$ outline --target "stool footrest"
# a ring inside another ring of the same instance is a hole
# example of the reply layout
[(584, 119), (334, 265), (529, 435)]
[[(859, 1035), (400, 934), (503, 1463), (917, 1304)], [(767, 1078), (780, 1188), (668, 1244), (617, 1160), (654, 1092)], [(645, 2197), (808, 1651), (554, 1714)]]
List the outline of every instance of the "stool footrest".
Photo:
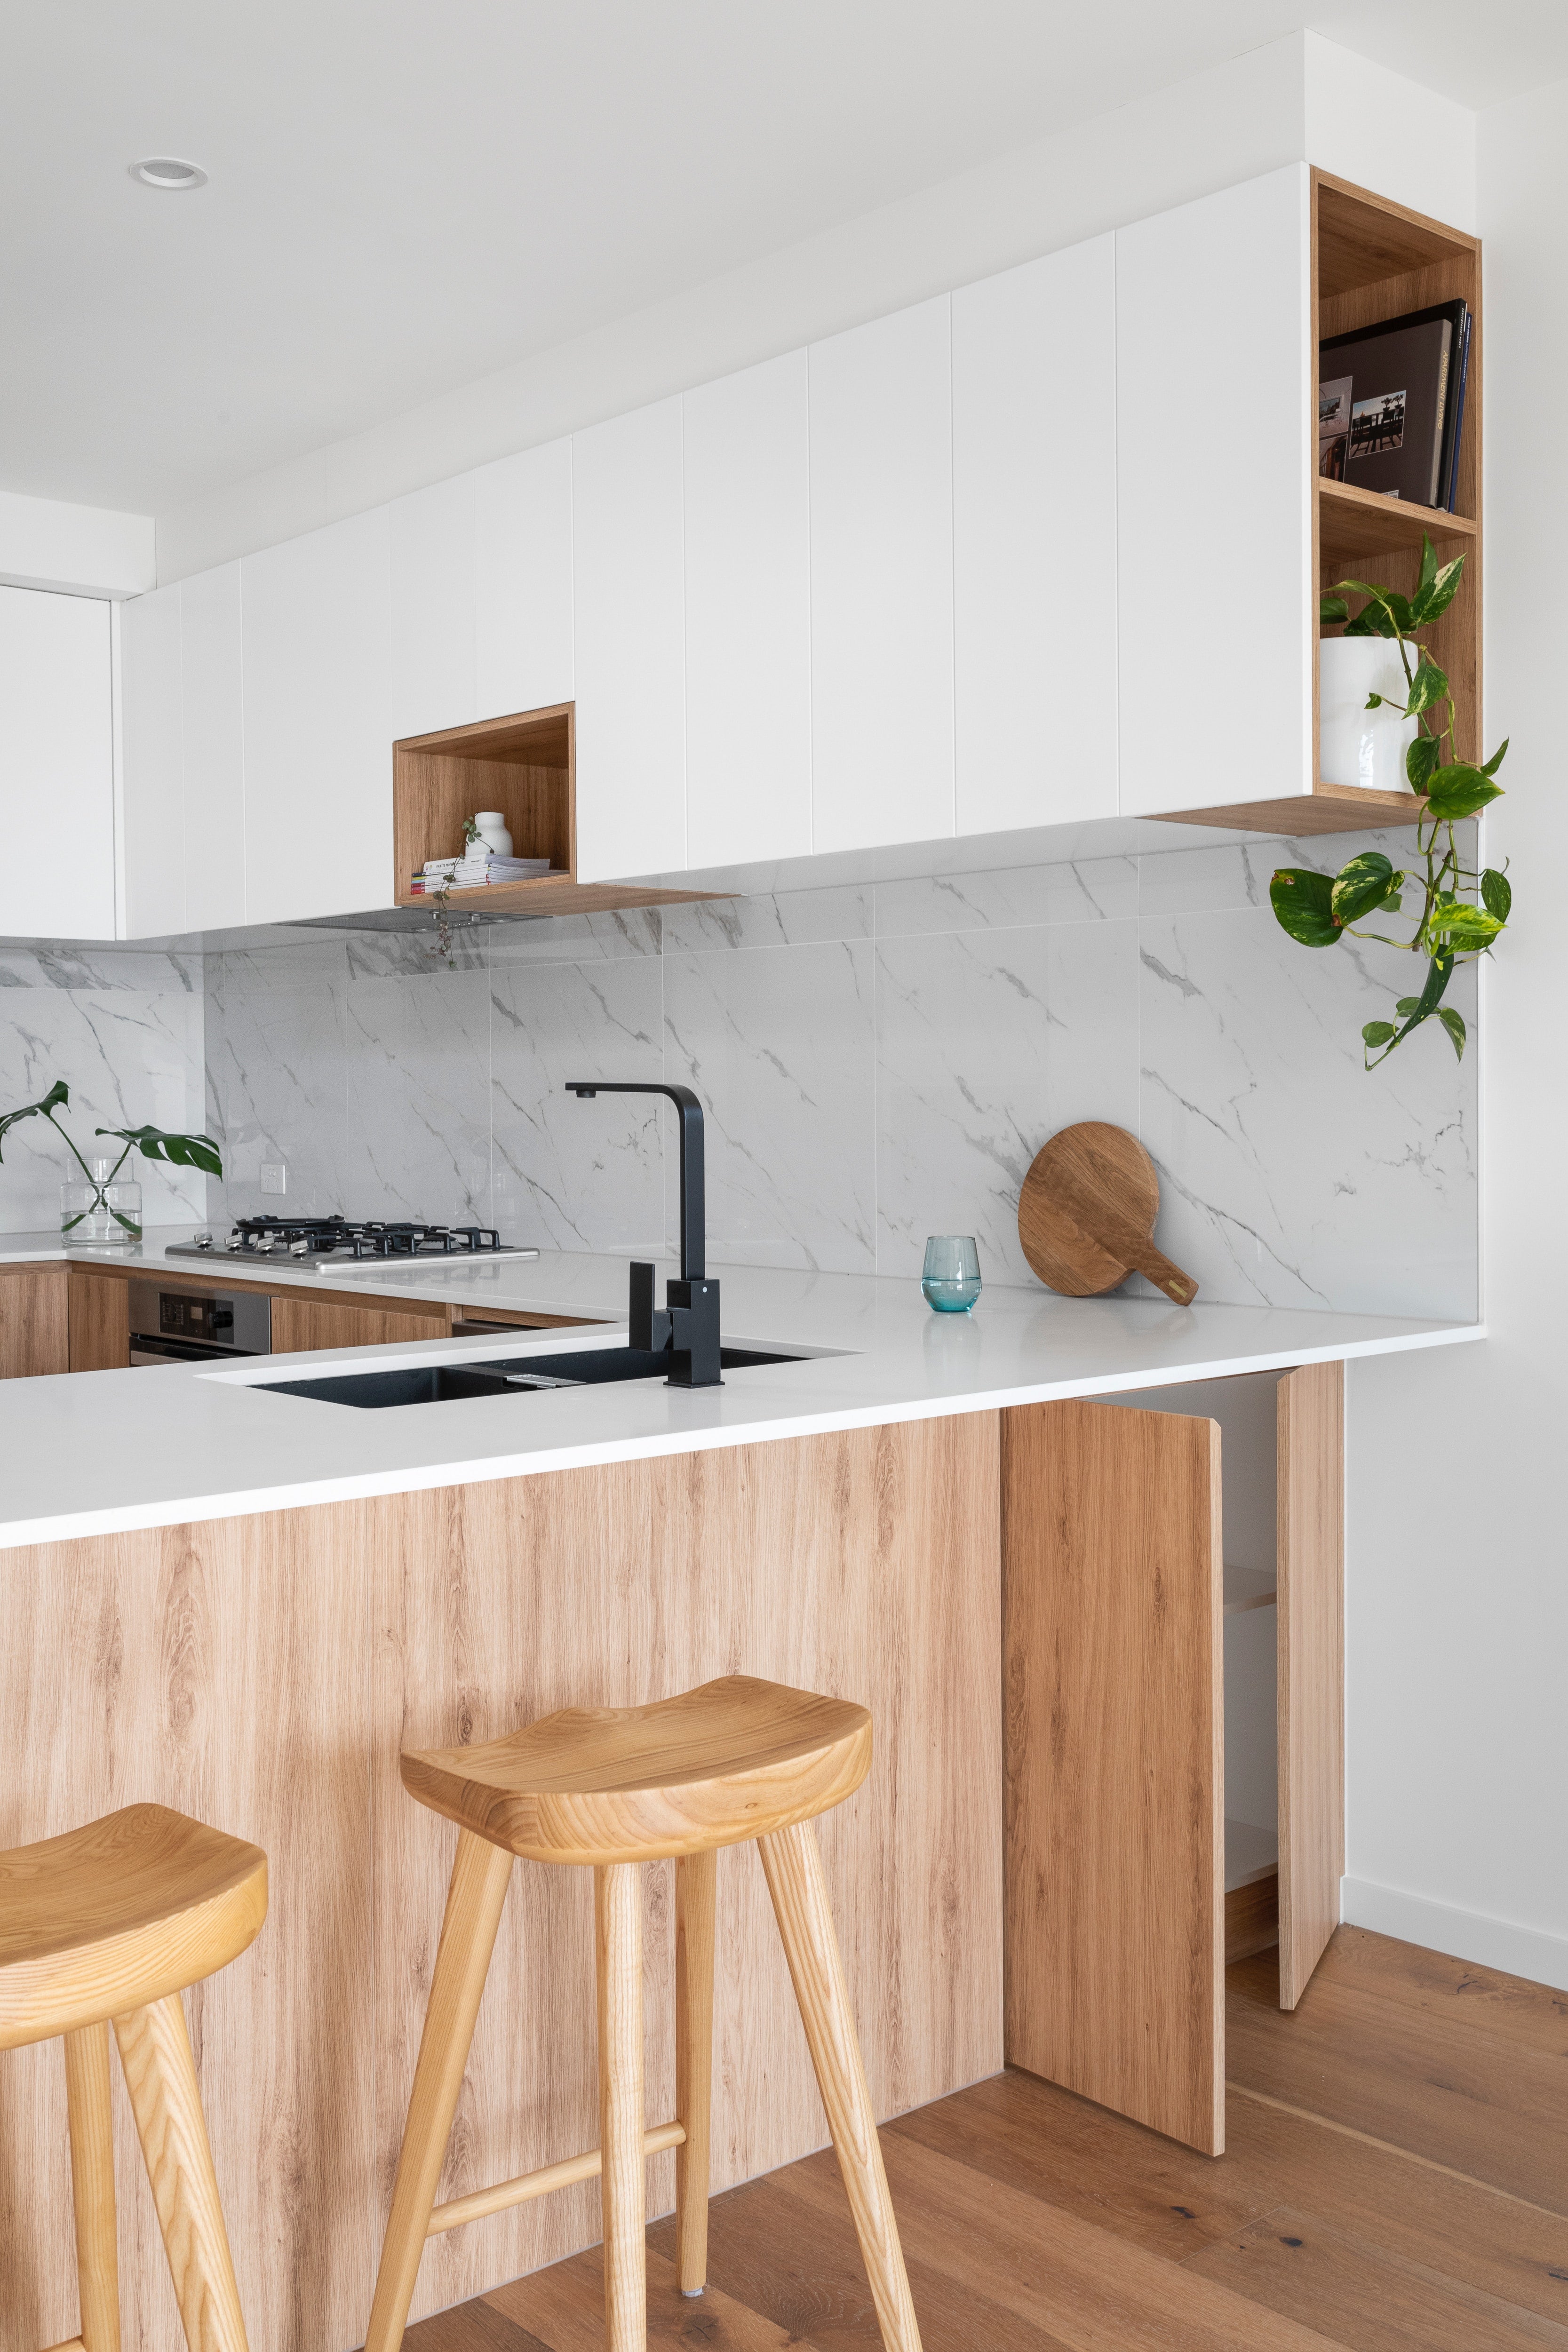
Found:
[(50, 2348), (50, 2352), (86, 2352), (82, 2339), (79, 2336)]
[[(603, 2152), (597, 2147), (433, 2209), (426, 2233), (428, 2238), (520, 2203), (601, 2175)], [(645, 2158), (681, 2144), (686, 2139), (686, 2128), (679, 2120), (645, 2129), (642, 2145)], [(79, 2352), (79, 2346), (58, 2347), (58, 2352)]]

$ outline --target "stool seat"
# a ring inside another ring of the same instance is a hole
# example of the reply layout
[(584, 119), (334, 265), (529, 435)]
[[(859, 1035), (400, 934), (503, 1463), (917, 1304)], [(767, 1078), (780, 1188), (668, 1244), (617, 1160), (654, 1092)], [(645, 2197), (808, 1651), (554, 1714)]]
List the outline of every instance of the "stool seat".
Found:
[(63, 1834), (0, 1853), (0, 2050), (56, 2037), (145, 2006), (215, 1972), (248, 1946), (264, 1922), (268, 1900), (266, 1855), (260, 1849), (154, 1803), (131, 1806)]
[(850, 1796), (865, 1778), (871, 1759), (872, 1717), (864, 1706), (737, 1675), (637, 1708), (563, 1709), (482, 1746), (403, 1754), (402, 1777), (411, 1796), (514, 1856), (542, 1862), (606, 1866), (700, 1853), (766, 1835), (816, 1816)]

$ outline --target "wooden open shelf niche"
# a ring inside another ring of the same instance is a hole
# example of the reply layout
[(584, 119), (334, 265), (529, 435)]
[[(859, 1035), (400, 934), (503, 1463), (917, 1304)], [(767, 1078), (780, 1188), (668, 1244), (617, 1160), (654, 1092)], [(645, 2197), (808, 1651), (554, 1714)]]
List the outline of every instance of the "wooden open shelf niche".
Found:
[[(1383, 498), (1344, 483), (1313, 480), (1313, 557), (1320, 592), (1344, 577), (1369, 577), (1405, 593), (1415, 589), (1425, 532), (1443, 562), (1462, 551), (1468, 560), (1460, 593), (1443, 618), (1424, 636), (1455, 688), (1457, 751), (1462, 759), (1480, 759), (1482, 334), (1480, 246), (1477, 239), (1331, 175), (1312, 172), (1311, 295), (1318, 341), (1459, 297), (1471, 311), (1471, 337), (1455, 513)], [(1305, 835), (1416, 822), (1424, 804), (1413, 793), (1384, 793), (1321, 781), (1310, 794), (1183, 813), (1172, 821)], [(1313, 680), (1314, 775), (1318, 770), (1318, 658), (1314, 643)], [(1317, 369), (1314, 363), (1311, 449), (1315, 453)]]
[(465, 913), (552, 916), (693, 901), (714, 893), (647, 887), (612, 882), (580, 884), (576, 878), (574, 705), (567, 703), (402, 740), (394, 745), (394, 836), (397, 906), (434, 907), (433, 899), (412, 889), (411, 881), (429, 859), (460, 854), (465, 820), (482, 809), (501, 809), (518, 856), (550, 858), (552, 872), (533, 879), (451, 891), (448, 904)]

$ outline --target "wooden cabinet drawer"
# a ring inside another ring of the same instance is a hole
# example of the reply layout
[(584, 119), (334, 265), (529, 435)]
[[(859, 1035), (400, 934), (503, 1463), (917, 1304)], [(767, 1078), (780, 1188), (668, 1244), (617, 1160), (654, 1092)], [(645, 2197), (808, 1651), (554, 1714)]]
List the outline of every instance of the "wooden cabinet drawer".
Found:
[(64, 1371), (68, 1364), (66, 1265), (0, 1267), (0, 1379), (34, 1376)]

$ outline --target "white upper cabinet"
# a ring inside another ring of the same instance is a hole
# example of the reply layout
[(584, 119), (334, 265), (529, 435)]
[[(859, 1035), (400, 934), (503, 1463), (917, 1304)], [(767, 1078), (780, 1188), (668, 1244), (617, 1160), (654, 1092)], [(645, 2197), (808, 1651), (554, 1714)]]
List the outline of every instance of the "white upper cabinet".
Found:
[(1116, 278), (1113, 238), (1107, 235), (963, 289), (952, 297), (953, 572), (957, 831), (963, 835), (1117, 814), (1118, 808), (1116, 372)]
[(390, 724), (395, 740), (465, 724), (482, 715), (476, 701), (476, 475), (467, 473), (396, 499), (389, 509), (391, 588)]
[(1121, 810), (1142, 815), (1279, 797), (1311, 790), (1313, 587), (1311, 574), (1312, 417), (1309, 178), (1305, 165), (1291, 165), (1116, 233)]
[(685, 867), (685, 732), (684, 572), (682, 534), (682, 403), (677, 396), (578, 434), (573, 444), (573, 514), (577, 781), (577, 875), (580, 881), (637, 877)]
[(809, 349), (814, 850), (821, 852), (952, 835), (954, 829), (951, 301), (944, 296), (838, 336)]
[(806, 353), (801, 350), (689, 393), (684, 400), (687, 849), (691, 867), (805, 856), (812, 850), (810, 460)]
[(566, 703), (574, 695), (572, 549), (573, 460), (571, 441), (563, 439), (490, 464), (475, 474), (477, 718), (487, 719)]
[(183, 725), (182, 729), (184, 908), (182, 929), (194, 931), (241, 925), (247, 920), (243, 724), (241, 565), (237, 560), (180, 583)]
[(132, 940), (179, 934), (185, 929), (185, 814), (182, 588), (175, 584), (126, 601), (121, 612), (121, 862), (124, 935)]
[(383, 908), (393, 904), (391, 753), (389, 519), (384, 507), (242, 560), (247, 914), (250, 922), (267, 922)]
[(113, 740), (110, 606), (103, 600), (0, 586), (0, 820), (5, 853), (0, 869), (0, 934), (34, 939), (43, 934), (108, 940), (116, 937)]

